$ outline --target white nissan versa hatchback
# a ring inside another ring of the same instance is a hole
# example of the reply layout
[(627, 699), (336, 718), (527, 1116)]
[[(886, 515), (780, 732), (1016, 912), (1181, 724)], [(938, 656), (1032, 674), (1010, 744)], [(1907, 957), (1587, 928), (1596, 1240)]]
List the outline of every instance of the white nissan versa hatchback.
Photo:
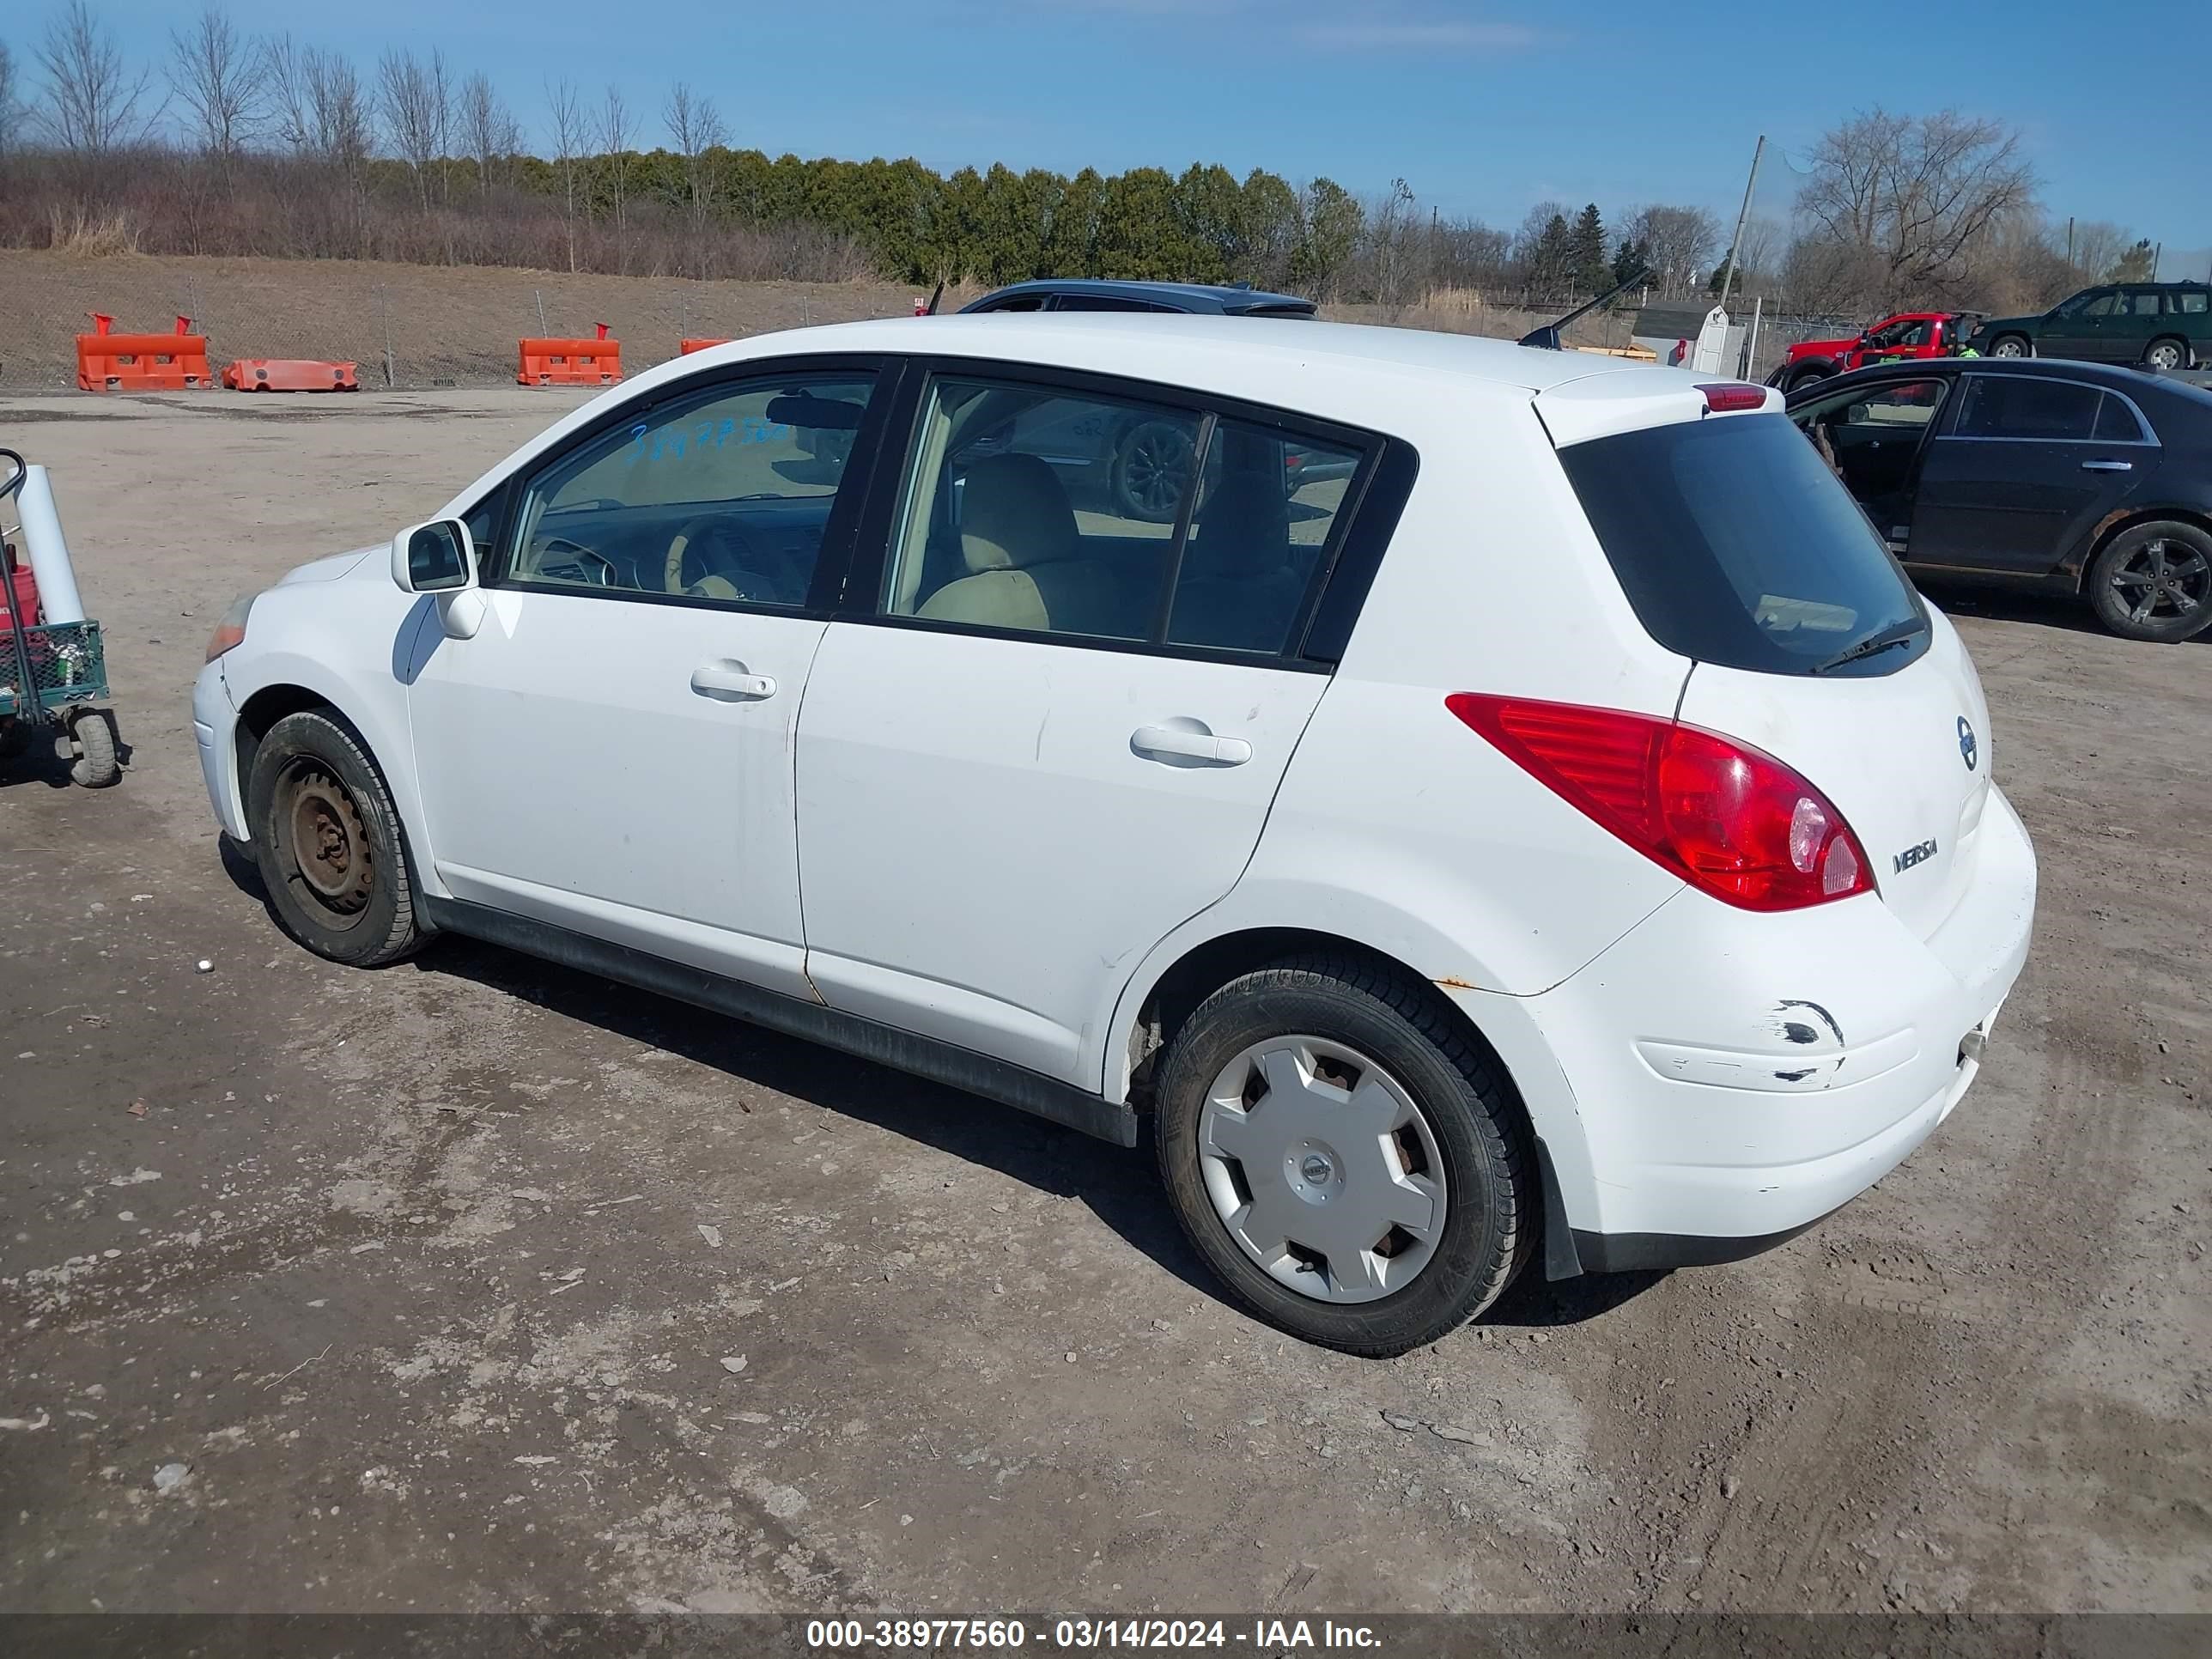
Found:
[[(393, 962), (442, 930), (503, 944), (874, 1058), (1133, 1146), (1148, 1116), (1170, 1200), (1198, 1251), (1258, 1314), (1312, 1341), (1377, 1356), (1428, 1342), (1487, 1306), (1527, 1262), (1551, 1276), (1732, 1261), (1808, 1227), (1896, 1166), (1961, 1098), (2027, 947), (2037, 878), (2031, 844), (1992, 775), (1990, 724), (1972, 665), (1769, 391), (1599, 358), (1411, 331), (1194, 318), (1045, 315), (867, 323), (752, 338), (662, 365), (579, 409), (390, 545), (306, 564), (227, 617), (193, 696), (204, 777), (222, 830), (252, 848), (279, 920), (308, 949), (362, 967)], [(1173, 489), (1164, 519), (1127, 510), (1132, 456)]]

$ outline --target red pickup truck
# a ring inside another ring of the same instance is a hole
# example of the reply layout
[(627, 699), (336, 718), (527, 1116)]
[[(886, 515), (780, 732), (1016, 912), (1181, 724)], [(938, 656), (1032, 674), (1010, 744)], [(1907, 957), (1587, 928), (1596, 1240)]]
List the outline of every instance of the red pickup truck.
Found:
[(1934, 358), (1953, 355), (1964, 345), (1981, 313), (1898, 313), (1872, 326), (1856, 337), (1805, 342), (1791, 345), (1769, 383), (1788, 392), (1816, 380), (1884, 361)]

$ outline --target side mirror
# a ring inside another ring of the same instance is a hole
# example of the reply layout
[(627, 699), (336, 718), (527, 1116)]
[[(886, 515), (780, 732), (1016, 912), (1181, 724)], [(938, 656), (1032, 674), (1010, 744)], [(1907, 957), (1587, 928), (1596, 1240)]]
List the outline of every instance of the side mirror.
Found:
[(413, 592), (441, 592), (473, 587), (477, 578), (475, 552), (467, 526), (458, 519), (428, 522), (402, 531), (392, 541), (390, 568), (394, 583), (404, 591)]

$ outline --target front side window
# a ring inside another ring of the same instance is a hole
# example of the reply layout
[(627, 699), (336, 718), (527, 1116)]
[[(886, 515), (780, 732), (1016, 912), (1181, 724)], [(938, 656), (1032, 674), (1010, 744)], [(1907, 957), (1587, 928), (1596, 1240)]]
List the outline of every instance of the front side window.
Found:
[(2121, 307), (2121, 297), (2118, 293), (2107, 291), (2091, 300), (2082, 310), (2082, 314), (2088, 317), (2101, 318), (2116, 314)]
[(1960, 437), (2089, 441), (2095, 431), (2102, 394), (2097, 388), (2077, 383), (2025, 375), (1978, 374), (1968, 376), (1954, 432)]
[(842, 372), (754, 378), (653, 410), (583, 445), (532, 478), (522, 495), (508, 581), (524, 585), (647, 593), (790, 607), (805, 605), (829, 523), (874, 385), (871, 374)]
[(1346, 495), (1364, 456), (1362, 449), (1192, 410), (979, 379), (938, 378), (927, 394), (881, 599), (884, 614), (1017, 632), (1268, 655), (1289, 652), (1309, 592), (1343, 526)]

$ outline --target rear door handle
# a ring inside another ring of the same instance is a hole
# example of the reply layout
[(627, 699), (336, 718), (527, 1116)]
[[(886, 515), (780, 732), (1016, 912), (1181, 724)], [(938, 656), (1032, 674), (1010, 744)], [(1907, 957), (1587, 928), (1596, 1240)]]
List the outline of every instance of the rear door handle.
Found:
[(690, 685), (694, 693), (720, 702), (746, 702), (764, 700), (775, 695), (777, 682), (772, 678), (752, 673), (742, 661), (721, 659), (702, 664), (691, 672)]
[(2131, 471), (2133, 463), (2128, 461), (2106, 459), (2087, 460), (2081, 463), (2081, 471), (2099, 472), (2124, 472)]
[(1131, 748), (1135, 753), (1168, 764), (1232, 766), (1243, 764), (1252, 757), (1252, 745), (1243, 738), (1215, 737), (1200, 724), (1195, 730), (1157, 725), (1142, 726), (1131, 737)]

